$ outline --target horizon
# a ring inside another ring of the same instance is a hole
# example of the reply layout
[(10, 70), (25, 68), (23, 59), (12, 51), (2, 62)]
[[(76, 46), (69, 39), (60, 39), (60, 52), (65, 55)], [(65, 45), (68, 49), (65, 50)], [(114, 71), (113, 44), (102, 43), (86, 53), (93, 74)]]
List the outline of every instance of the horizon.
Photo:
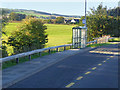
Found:
[[(84, 4), (86, 3), (82, 2), (2, 2), (2, 8), (15, 9), (19, 9), (34, 10), (44, 12), (51, 13), (52, 15), (52, 13), (56, 14), (67, 15), (74, 16), (72, 15), (80, 16), (84, 16), (85, 12), (84, 14), (85, 10), (84, 12)], [(118, 2), (113, 3), (111, 2), (102, 2), (104, 8), (106, 5), (108, 10), (109, 9), (111, 8), (112, 9), (118, 7)], [(101, 2), (87, 2), (87, 11), (90, 11), (90, 8), (94, 8), (93, 7), (97, 8), (98, 6), (98, 4), (99, 6)]]

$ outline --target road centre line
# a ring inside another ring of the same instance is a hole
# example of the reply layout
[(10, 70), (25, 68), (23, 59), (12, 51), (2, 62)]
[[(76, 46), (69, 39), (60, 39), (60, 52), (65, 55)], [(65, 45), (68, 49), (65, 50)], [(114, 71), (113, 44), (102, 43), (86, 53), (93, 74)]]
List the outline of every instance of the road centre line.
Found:
[[(74, 85), (76, 83), (73, 82), (71, 83), (64, 87), (68, 88)], [(80, 76), (75, 80), (81, 80), (83, 77), (84, 76)], [(91, 71), (89, 71), (85, 73), (86, 75), (91, 73)], [(98, 67), (93, 67), (92, 70), (94, 70)], [(105, 63), (107, 61), (105, 60), (101, 62)], [(100, 64), (102, 63), (98, 64), (100, 66), (103, 64)], [(107, 58), (108, 61), (110, 58)], [(113, 57), (115, 56), (111, 56), (109, 57)]]
[(76, 80), (80, 80), (84, 77), (82, 76), (81, 76), (76, 79)]
[(107, 61), (102, 61), (105, 63)]
[(90, 74), (92, 72), (90, 71), (89, 71), (84, 74)]
[(74, 85), (76, 83), (73, 82), (71, 83), (64, 87), (68, 88)]
[(115, 56), (110, 56), (111, 58)]
[(102, 63), (98, 64), (100, 66), (103, 64), (100, 64)]
[(94, 70), (98, 67), (94, 67), (94, 68), (91, 69)]

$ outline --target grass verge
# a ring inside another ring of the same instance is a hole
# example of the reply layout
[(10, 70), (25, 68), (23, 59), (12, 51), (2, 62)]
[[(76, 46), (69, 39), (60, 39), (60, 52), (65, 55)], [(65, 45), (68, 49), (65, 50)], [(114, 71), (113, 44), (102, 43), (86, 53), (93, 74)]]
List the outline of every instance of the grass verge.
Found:
[(120, 37), (118, 38), (114, 38), (109, 40), (109, 42), (120, 42)]
[(106, 43), (94, 44), (87, 45), (87, 47), (96, 47), (106, 45), (110, 45), (112, 43), (108, 42), (109, 43)]
[[(45, 51), (41, 53), (36, 53), (32, 55), (31, 54), (31, 59), (33, 59), (47, 55), (52, 54), (57, 52), (57, 50), (55, 49), (51, 49), (50, 54), (48, 50)], [(17, 65), (15, 58), (14, 60), (8, 61), (2, 63), (2, 69), (4, 69), (12, 66)], [(29, 61), (29, 57), (27, 56), (19, 58), (19, 63), (23, 63), (27, 61)], [(64, 51), (64, 47), (62, 47), (58, 49), (58, 52), (60, 52)], [(71, 48), (67, 47), (66, 46), (66, 50), (69, 50)]]

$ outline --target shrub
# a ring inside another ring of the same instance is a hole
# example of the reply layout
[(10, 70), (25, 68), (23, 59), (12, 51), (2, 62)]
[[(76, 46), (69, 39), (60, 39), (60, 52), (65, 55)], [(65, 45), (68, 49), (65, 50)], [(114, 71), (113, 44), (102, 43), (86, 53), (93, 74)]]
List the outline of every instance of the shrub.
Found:
[(12, 36), (9, 37), (7, 45), (8, 44), (12, 46), (13, 46), (14, 50), (14, 54), (15, 54), (28, 51), (42, 48), (46, 45), (44, 44), (48, 42), (47, 36), (49, 36), (44, 33), (46, 33), (45, 31), (47, 28), (40, 19), (32, 18), (28, 18), (30, 19), (24, 19), (21, 24), (18, 28), (12, 35)]

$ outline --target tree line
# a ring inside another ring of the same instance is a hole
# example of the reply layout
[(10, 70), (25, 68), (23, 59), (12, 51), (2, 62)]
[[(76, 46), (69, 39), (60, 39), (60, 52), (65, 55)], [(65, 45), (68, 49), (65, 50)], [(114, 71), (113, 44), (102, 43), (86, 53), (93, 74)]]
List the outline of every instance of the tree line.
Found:
[(12, 21), (21, 21), (21, 20), (26, 18), (26, 15), (24, 14), (22, 14), (11, 12), (9, 16), (9, 20)]
[[(11, 21), (21, 21), (26, 18), (32, 17), (33, 18), (39, 18), (37, 17), (32, 15), (28, 15), (22, 14), (12, 12), (8, 15), (8, 19)], [(64, 24), (64, 17), (60, 16), (61, 17), (58, 17), (54, 19), (43, 19), (44, 24), (45, 23), (52, 24)]]
[[(119, 37), (120, 35), (120, 25), (119, 27), (120, 23), (120, 17), (118, 12), (117, 12), (113, 14), (112, 12), (120, 10), (120, 8), (117, 7), (116, 9), (107, 10), (107, 7), (103, 7), (103, 5), (101, 4), (96, 8), (98, 9), (92, 8), (91, 7), (91, 12), (88, 12), (87, 19), (88, 36), (88, 41), (90, 41), (97, 37), (100, 37), (104, 35), (110, 35), (115, 37)], [(83, 26), (84, 26), (82, 23), (82, 19), (84, 19), (84, 15), (81, 19), (80, 24), (78, 25)], [(112, 14), (112, 15), (109, 13), (108, 12), (109, 10)]]

